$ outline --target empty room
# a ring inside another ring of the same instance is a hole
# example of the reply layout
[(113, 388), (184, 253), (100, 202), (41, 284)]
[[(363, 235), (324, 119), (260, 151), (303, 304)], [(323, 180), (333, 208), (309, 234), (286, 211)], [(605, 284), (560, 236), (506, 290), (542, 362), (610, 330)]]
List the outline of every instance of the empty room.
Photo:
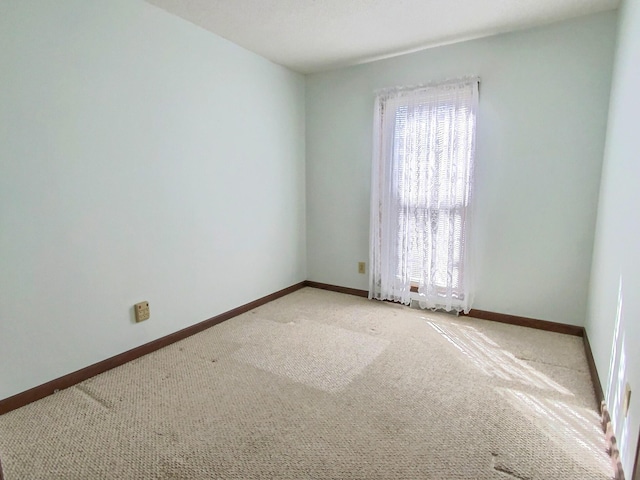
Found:
[(229, 479), (640, 480), (638, 460), (640, 429), (640, 188), (640, 134), (640, 0), (473, 1), (233, 0), (0, 0), (0, 479)]

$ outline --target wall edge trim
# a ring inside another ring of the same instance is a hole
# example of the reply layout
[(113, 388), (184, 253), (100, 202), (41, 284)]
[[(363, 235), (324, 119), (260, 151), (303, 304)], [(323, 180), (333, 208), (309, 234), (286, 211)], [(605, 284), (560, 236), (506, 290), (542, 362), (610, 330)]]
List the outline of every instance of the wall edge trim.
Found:
[(326, 290), (341, 293), (348, 294), (361, 297), (368, 297), (368, 291), (364, 290), (347, 287), (345, 287), (329, 284), (307, 280), (303, 283), (308, 287)]
[[(472, 308), (468, 314), (460, 313), (461, 316), (465, 316), (498, 322), (533, 328), (582, 337), (584, 334), (584, 327), (578, 326), (513, 315), (474, 309)], [(368, 297), (368, 291), (307, 280), (304, 286), (364, 297)]]
[(585, 328), (583, 335), (583, 340), (585, 353), (589, 367), (589, 370), (595, 393), (598, 405), (602, 405), (605, 400), (604, 392), (600, 378), (597, 369), (587, 333)]
[(7, 398), (0, 400), (0, 415), (4, 414), (50, 395), (59, 390), (68, 388), (97, 375), (104, 372), (193, 335), (225, 321), (305, 287), (307, 283), (303, 281), (280, 290), (205, 320), (162, 337), (106, 359), (52, 380)]
[(471, 309), (468, 314), (460, 313), (461, 316), (467, 316), (480, 319), (532, 328), (542, 330), (582, 337), (584, 333), (584, 327), (569, 324), (554, 322), (527, 317), (475, 309)]
[[(306, 280), (293, 285), (180, 330), (127, 351), (91, 365), (4, 399), (0, 400), (0, 415), (16, 409), (52, 394), (59, 390), (68, 388), (87, 379), (200, 332), (220, 323), (305, 287), (309, 287), (362, 297), (368, 297), (368, 292), (364, 290)], [(587, 335), (583, 327), (481, 310), (472, 309), (469, 313), (460, 315), (476, 318), (578, 336), (583, 338), (585, 352), (596, 396), (599, 404), (604, 400), (604, 395)]]

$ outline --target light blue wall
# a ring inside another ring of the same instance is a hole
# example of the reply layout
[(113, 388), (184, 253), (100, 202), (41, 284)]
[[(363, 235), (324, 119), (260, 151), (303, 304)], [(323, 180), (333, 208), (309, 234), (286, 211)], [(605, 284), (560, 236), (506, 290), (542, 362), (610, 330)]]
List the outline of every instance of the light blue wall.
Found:
[(629, 413), (626, 418), (621, 414), (614, 417), (617, 440), (621, 451), (627, 478), (631, 478), (640, 425), (640, 278), (640, 123), (640, 0), (625, 0), (621, 10), (617, 52), (614, 72), (595, 242), (586, 328), (590, 339), (598, 371), (603, 382), (609, 407), (612, 412), (621, 412), (624, 385), (629, 381), (632, 391)]
[(308, 272), (311, 280), (367, 290), (367, 276), (357, 274), (357, 262), (368, 260), (370, 173), (374, 90), (395, 85), (408, 85), (472, 74), (481, 75), (477, 141), (475, 205), (473, 239), (476, 250), (476, 299), (473, 308), (580, 325), (584, 323), (598, 192), (604, 143), (617, 17), (614, 11), (534, 29), (431, 49), (395, 58), (307, 76), (307, 208)]
[[(58, 3), (33, 0), (29, 2), (0, 2), (0, 350), (0, 398), (4, 398), (177, 330), (307, 278), (357, 288), (367, 288), (367, 278), (357, 274), (357, 261), (367, 260), (373, 90), (476, 73), (482, 77), (476, 180), (477, 308), (581, 325), (585, 314), (617, 16), (613, 11), (541, 28), (457, 44), (363, 65), (309, 76), (305, 79), (142, 1), (89, 2), (74, 0)], [(638, 254), (637, 190), (633, 187), (638, 176), (636, 121), (638, 73), (639, 0), (632, 0), (624, 7), (598, 222), (587, 327), (601, 376), (606, 380), (612, 348), (620, 277), (626, 294), (621, 309), (627, 344), (638, 343)], [(150, 300), (152, 320), (136, 325), (131, 320), (131, 305), (142, 300)], [(637, 349), (628, 348), (627, 379), (639, 386)], [(638, 434), (636, 391), (627, 424)], [(627, 449), (635, 448), (633, 431)]]
[[(0, 399), (112, 356), (306, 279), (305, 216), (304, 78), (142, 1), (31, 0), (0, 2), (0, 370)], [(144, 299), (150, 302), (151, 320), (137, 325), (131, 321), (131, 305)]]

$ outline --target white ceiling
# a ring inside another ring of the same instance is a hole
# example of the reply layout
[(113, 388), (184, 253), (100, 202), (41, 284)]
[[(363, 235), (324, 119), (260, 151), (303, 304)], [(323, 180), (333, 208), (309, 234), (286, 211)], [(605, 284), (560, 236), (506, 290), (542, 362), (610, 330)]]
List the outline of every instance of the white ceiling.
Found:
[(616, 8), (620, 0), (146, 0), (151, 3), (273, 61), (299, 72), (308, 73), (359, 63), (439, 45), (535, 26), (582, 15)]

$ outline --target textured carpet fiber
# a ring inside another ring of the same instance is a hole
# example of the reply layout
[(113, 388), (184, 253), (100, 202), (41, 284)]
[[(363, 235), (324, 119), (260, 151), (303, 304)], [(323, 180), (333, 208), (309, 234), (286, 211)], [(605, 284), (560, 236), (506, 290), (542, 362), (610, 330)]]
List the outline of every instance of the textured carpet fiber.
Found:
[(596, 402), (580, 338), (479, 320), (426, 312), (307, 287), (187, 339), (0, 417), (0, 450), (7, 480), (26, 479), (357, 479), (582, 480), (610, 478), (612, 474), (596, 409)]

